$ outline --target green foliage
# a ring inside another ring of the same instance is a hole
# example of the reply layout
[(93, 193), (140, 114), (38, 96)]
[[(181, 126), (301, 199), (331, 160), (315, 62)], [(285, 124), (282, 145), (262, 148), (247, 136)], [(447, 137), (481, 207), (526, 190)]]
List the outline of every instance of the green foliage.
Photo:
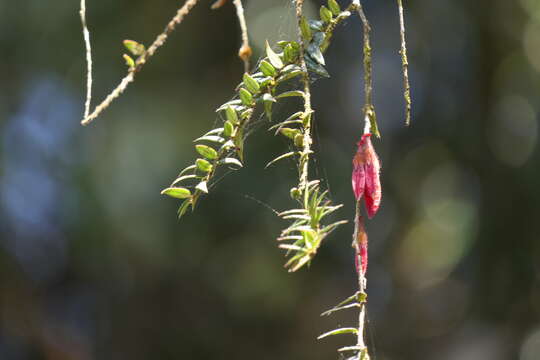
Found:
[(136, 56), (140, 56), (144, 54), (146, 50), (144, 45), (137, 42), (133, 40), (124, 40), (123, 43), (125, 47), (132, 55)]
[(308, 183), (304, 190), (291, 189), (291, 195), (300, 203), (300, 208), (293, 209), (285, 211), (279, 214), (283, 219), (294, 221), (287, 228), (282, 231), (278, 241), (287, 242), (279, 245), (280, 248), (285, 249), (290, 257), (285, 266), (292, 272), (296, 271), (309, 262), (316, 254), (324, 238), (330, 234), (333, 230), (347, 221), (339, 221), (326, 225), (323, 224), (323, 220), (328, 215), (342, 207), (342, 205), (332, 206), (327, 197), (327, 191), (321, 192), (319, 188), (319, 181), (315, 180)]
[[(259, 105), (272, 122), (272, 108), (276, 102), (292, 97), (298, 97), (306, 101), (307, 94), (304, 89), (295, 89), (279, 92), (280, 85), (286, 84), (299, 86), (291, 81), (300, 76), (307, 80), (312, 76), (328, 77), (323, 53), (328, 45), (335, 26), (351, 13), (341, 11), (338, 4), (331, 0), (326, 7), (321, 7), (319, 20), (309, 20), (302, 18), (300, 22), (303, 44), (293, 41), (278, 41), (275, 51), (267, 41), (265, 48), (266, 56), (259, 61), (252, 73), (245, 73), (233, 99), (220, 106), (216, 111), (224, 115), (223, 125), (208, 132), (196, 140), (195, 150), (204, 158), (196, 159), (194, 164), (185, 168), (175, 180), (169, 189), (181, 184), (184, 190), (181, 196), (175, 196), (178, 192), (164, 191), (163, 193), (183, 200), (178, 211), (179, 216), (184, 215), (189, 208), (194, 209), (199, 198), (211, 189), (216, 174), (224, 165), (233, 170), (242, 168), (246, 128)], [(322, 242), (334, 229), (346, 221), (328, 222), (326, 217), (341, 207), (331, 205), (327, 191), (320, 191), (320, 180), (308, 180), (308, 164), (310, 160), (311, 149), (310, 126), (314, 111), (303, 109), (268, 127), (276, 134), (280, 134), (290, 141), (294, 150), (283, 153), (267, 164), (267, 167), (282, 159), (295, 158), (299, 168), (305, 168), (304, 175), (300, 175), (298, 186), (291, 189), (291, 197), (301, 206), (279, 213), (284, 220), (292, 220), (291, 224), (281, 232), (279, 247), (286, 250), (289, 258), (285, 266), (291, 271), (296, 271), (313, 259)], [(302, 61), (306, 63), (307, 73), (302, 72)], [(303, 48), (304, 58), (299, 58)]]

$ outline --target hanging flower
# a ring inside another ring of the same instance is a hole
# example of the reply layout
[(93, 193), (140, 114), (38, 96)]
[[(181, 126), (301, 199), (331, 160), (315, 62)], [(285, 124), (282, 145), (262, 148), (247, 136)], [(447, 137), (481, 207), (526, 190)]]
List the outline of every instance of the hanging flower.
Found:
[(371, 220), (379, 208), (382, 194), (379, 175), (380, 169), (380, 162), (370, 140), (371, 134), (363, 134), (361, 139), (357, 144), (358, 148), (353, 160), (352, 185), (356, 201), (360, 201), (363, 195), (364, 197), (368, 216)]

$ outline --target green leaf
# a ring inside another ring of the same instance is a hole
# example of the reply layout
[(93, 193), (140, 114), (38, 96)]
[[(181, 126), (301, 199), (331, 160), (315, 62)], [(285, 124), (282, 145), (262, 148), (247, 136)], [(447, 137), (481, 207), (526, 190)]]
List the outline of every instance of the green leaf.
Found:
[(133, 59), (128, 55), (127, 54), (123, 54), (123, 58), (124, 58), (126, 64), (130, 69), (135, 67), (135, 63)]
[(171, 186), (176, 184), (182, 181), (183, 180), (198, 178), (198, 176), (196, 175), (182, 175), (184, 176), (180, 176), (175, 179)]
[(204, 159), (197, 159), (196, 161), (196, 165), (198, 169), (204, 172), (207, 172), (211, 171), (212, 167), (212, 164), (206, 160)]
[(179, 173), (178, 177), (182, 176), (183, 175), (189, 171), (196, 169), (196, 165), (191, 165), (185, 168)]
[(321, 314), (321, 316), (328, 316), (334, 313), (339, 311), (348, 309), (353, 308), (357, 308), (361, 306), (361, 304), (359, 303), (355, 302), (353, 303), (341, 306), (335, 307), (326, 311)]
[(267, 76), (274, 77), (277, 75), (277, 72), (274, 66), (265, 60), (262, 60), (259, 66), (259, 67), (263, 74)]
[(203, 136), (207, 136), (211, 135), (220, 134), (223, 132), (223, 128), (216, 128), (214, 129), (213, 129), (204, 134)]
[(324, 31), (324, 22), (320, 20), (310, 20), (308, 21), (310, 29), (316, 31)]
[(242, 163), (238, 160), (239, 159), (228, 157), (230, 158), (225, 158), (219, 161), (220, 164), (233, 165), (240, 167), (243, 167)]
[(238, 116), (236, 111), (232, 106), (228, 106), (225, 108), (227, 120), (231, 122), (233, 124), (238, 124), (239, 122)]
[(273, 102), (267, 101), (265, 101), (264, 104), (264, 111), (266, 115), (270, 122), (271, 120), (272, 122), (272, 112)]
[(285, 62), (290, 63), (291, 63), (295, 62), (299, 54), (299, 51), (296, 49), (290, 44), (289, 44), (285, 47), (284, 52), (284, 58)]
[(337, 2), (336, 0), (328, 0), (328, 6), (333, 15), (337, 16), (340, 14), (341, 10), (340, 6)]
[(287, 41), (281, 40), (276, 43), (280, 48), (284, 49), (290, 42), (291, 41)]
[(222, 111), (226, 109), (226, 108), (230, 106), (234, 109), (235, 109), (240, 106), (241, 106), (242, 103), (241, 100), (237, 99), (226, 102), (227, 103), (222, 104), (218, 109), (217, 107), (216, 112)]
[(318, 63), (325, 66), (325, 62), (324, 57), (321, 51), (319, 46), (312, 42), (307, 48), (307, 53)]
[(196, 189), (205, 193), (208, 193), (207, 182), (208, 181), (201, 181), (196, 187)]
[(244, 104), (247, 106), (251, 106), (253, 103), (253, 97), (251, 93), (247, 90), (243, 88), (242, 87), (239, 91), (239, 95), (242, 102)]
[(311, 30), (310, 26), (308, 22), (304, 16), (303, 15), (300, 22), (300, 26), (302, 37), (303, 38), (305, 42), (309, 42), (311, 40), (312, 36)]
[(324, 32), (315, 32), (315, 33), (313, 36), (313, 41), (312, 41), (316, 46), (321, 47), (324, 41), (326, 36)]
[(259, 92), (260, 90), (260, 86), (258, 82), (252, 77), (247, 73), (245, 73), (243, 77), (243, 82), (246, 87), (251, 93), (255, 94)]
[[(353, 345), (355, 346), (347, 346), (340, 348), (337, 350), (338, 352), (355, 351), (362, 351), (366, 349), (365, 347), (361, 347), (357, 345)], [(366, 360), (366, 358), (362, 357), (362, 354), (359, 359), (360, 360)], [(357, 358), (356, 355), (355, 358)]]
[(323, 66), (316, 62), (310, 57), (306, 55), (305, 59), (308, 70), (314, 73), (323, 77), (330, 77), (329, 73), (326, 70)]
[(259, 83), (260, 87), (262, 88), (270, 84), (274, 79), (274, 78), (270, 76), (267, 76), (263, 78), (260, 78)]
[(226, 122), (225, 120), (223, 134), (224, 135), (228, 137), (232, 136), (232, 135), (234, 131), (234, 127), (233, 123), (228, 120)]
[(281, 59), (271, 48), (267, 40), (266, 42), (266, 53), (270, 63), (277, 69), (281, 69), (284, 65)]
[(300, 67), (296, 65), (292, 64), (285, 66), (281, 72), (282, 75), (277, 78), (275, 82), (280, 83), (295, 77), (302, 74), (303, 73)]
[(191, 204), (190, 200), (185, 200), (179, 208), (178, 211), (178, 217), (181, 218), (185, 213), (189, 207), (190, 203)]
[(208, 159), (213, 160), (217, 158), (218, 154), (216, 150), (208, 146), (200, 144), (199, 144), (195, 146), (195, 147), (198, 153), (204, 157)]
[(228, 140), (221, 146), (220, 151), (230, 149), (235, 147), (235, 143), (231, 140)]
[(189, 189), (182, 187), (171, 187), (164, 189), (161, 193), (161, 194), (170, 196), (171, 197), (181, 199), (185, 199), (191, 197), (191, 193)]
[(267, 93), (266, 93), (264, 94), (263, 95), (262, 100), (265, 102), (277, 102), (276, 98), (274, 98), (271, 94)]
[(342, 334), (352, 334), (357, 335), (358, 333), (358, 329), (354, 328), (339, 328), (341, 329), (336, 329), (325, 333), (321, 335), (317, 338), (319, 340), (329, 336), (337, 335)]
[(276, 133), (276, 135), (283, 126), (293, 124), (301, 124), (304, 122), (301, 120), (297, 119), (295, 120), (287, 120), (279, 123), (272, 126), (268, 129), (270, 131), (277, 128), (275, 135)]
[(273, 103), (277, 102), (277, 101), (271, 94), (267, 93), (265, 93), (262, 98), (264, 105), (264, 110), (266, 115), (271, 122), (272, 116), (272, 109)]
[(206, 135), (208, 136), (203, 136), (194, 140), (194, 142), (203, 141), (207, 141), (219, 143), (224, 143), (225, 141), (225, 139), (223, 137), (214, 135)]
[(132, 40), (124, 40), (123, 43), (126, 49), (132, 53), (133, 55), (138, 56), (142, 55), (145, 51), (145, 47), (144, 45)]
[(268, 164), (264, 167), (267, 168), (276, 162), (283, 159), (287, 158), (296, 154), (298, 153), (294, 151), (293, 152), (289, 152), (281, 155), (277, 157), (268, 163), (266, 163)]
[(302, 97), (304, 96), (304, 92), (297, 90), (291, 90), (293, 91), (288, 91), (280, 94), (276, 96), (276, 100), (277, 99), (288, 97)]
[(323, 4), (320, 9), (320, 17), (324, 22), (329, 23), (332, 19), (332, 11), (331, 11), (326, 7)]
[(251, 108), (249, 108), (247, 109), (240, 114), (240, 117), (243, 119), (248, 119), (251, 115), (253, 113), (253, 109)]
[(303, 135), (301, 134), (296, 134), (294, 138), (294, 144), (298, 147), (303, 147), (304, 142)]
[(300, 130), (291, 128), (282, 128), (279, 130), (281, 134), (291, 139), (294, 139), (297, 134), (301, 134)]

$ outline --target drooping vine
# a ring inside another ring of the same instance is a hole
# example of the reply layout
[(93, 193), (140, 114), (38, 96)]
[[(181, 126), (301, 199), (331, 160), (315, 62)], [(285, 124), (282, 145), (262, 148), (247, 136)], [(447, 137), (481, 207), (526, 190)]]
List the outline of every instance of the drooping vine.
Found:
[[(198, 155), (191, 164), (184, 168), (174, 180), (162, 193), (181, 200), (178, 210), (179, 217), (196, 208), (197, 203), (217, 184), (218, 174), (225, 169), (237, 170), (243, 167), (245, 146), (252, 120), (258, 112), (265, 114), (272, 123), (269, 128), (273, 133), (289, 140), (291, 149), (268, 162), (267, 167), (283, 159), (294, 159), (298, 170), (298, 180), (289, 195), (296, 204), (293, 208), (280, 212), (278, 216), (290, 223), (278, 235), (279, 248), (286, 250), (288, 258), (284, 266), (291, 272), (297, 271), (313, 259), (325, 238), (346, 220), (328, 221), (328, 216), (343, 206), (332, 204), (328, 192), (321, 187), (321, 180), (310, 178), (310, 164), (313, 153), (312, 125), (315, 118), (315, 111), (311, 102), (311, 85), (314, 78), (329, 77), (325, 64), (324, 53), (329, 49), (336, 27), (356, 12), (363, 25), (364, 104), (362, 110), (363, 132), (353, 159), (352, 185), (356, 204), (355, 209), (353, 242), (355, 266), (358, 277), (358, 292), (321, 315), (329, 315), (337, 311), (353, 308), (359, 309), (358, 326), (340, 328), (322, 334), (319, 339), (338, 334), (354, 334), (357, 344), (340, 348), (339, 352), (354, 354), (347, 359), (369, 360), (369, 353), (364, 341), (368, 252), (368, 239), (360, 204), (364, 198), (368, 218), (372, 218), (378, 210), (382, 192), (379, 178), (380, 164), (371, 141), (371, 135), (380, 138), (373, 98), (371, 27), (360, 0), (353, 0), (344, 11), (335, 0), (327, 0), (327, 6), (321, 6), (318, 19), (307, 19), (303, 14), (303, 0), (294, 0), (298, 37), (296, 41), (280, 41), (272, 46), (266, 41), (265, 54), (250, 70), (251, 48), (249, 44), (248, 31), (241, 0), (234, 0), (243, 40), (238, 54), (244, 63), (245, 71), (232, 99), (219, 106), (216, 110), (221, 120), (217, 126), (195, 140), (194, 149)], [(183, 20), (198, 0), (187, 0), (170, 22), (148, 49), (134, 40), (125, 40), (124, 45), (130, 53), (124, 55), (129, 73), (95, 110), (90, 113), (91, 89), (91, 49), (85, 14), (85, 0), (81, 0), (81, 18), (87, 53), (87, 98), (83, 125), (90, 123), (121, 94), (158, 48), (164, 44), (168, 36)], [(411, 106), (402, 0), (397, 0), (400, 18), (401, 53), (406, 109), (406, 125), (410, 123)], [(290, 96), (302, 99), (302, 108), (284, 119), (276, 122), (271, 110), (275, 104)], [(228, 0), (216, 0), (212, 6), (213, 10), (224, 6)]]

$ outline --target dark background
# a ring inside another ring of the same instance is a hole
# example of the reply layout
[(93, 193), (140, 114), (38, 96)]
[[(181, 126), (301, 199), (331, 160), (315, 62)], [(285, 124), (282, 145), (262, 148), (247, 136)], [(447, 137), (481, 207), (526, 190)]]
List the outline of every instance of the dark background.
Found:
[[(226, 177), (193, 214), (176, 220), (177, 201), (158, 194), (196, 156), (191, 141), (216, 123), (215, 108), (230, 98), (243, 70), (236, 56), (240, 35), (232, 3), (217, 11), (209, 11), (210, 2), (203, 0), (150, 61), (124, 95), (88, 128), (80, 127), (85, 87), (84, 48), (78, 12), (79, 1), (0, 1), (0, 360), (128, 359), (337, 359), (336, 348), (355, 343), (347, 335), (317, 342), (317, 335), (338, 326), (355, 326), (357, 314), (353, 311), (322, 319), (319, 314), (356, 290), (351, 245), (352, 224), (344, 225), (327, 239), (310, 268), (289, 275), (282, 267), (284, 259), (274, 240), (285, 225), (270, 209), (284, 210), (294, 205), (287, 195), (297, 176), (293, 162), (283, 162), (265, 171), (263, 165), (286, 148), (285, 140), (269, 136), (264, 118), (246, 144), (246, 167)], [(367, 226), (370, 237), (368, 341), (374, 359), (458, 360), (540, 359), (540, 211), (538, 131), (540, 52), (540, 1), (418, 0), (405, 2), (413, 105), (412, 127), (404, 127), (397, 7), (394, 1), (364, 0), (366, 11), (373, 24), (374, 94), (383, 139), (373, 141), (383, 164), (383, 200), (380, 212)], [(362, 33), (358, 17), (351, 17), (338, 31), (326, 57), (331, 78), (317, 81), (313, 87), (316, 116), (316, 161), (313, 174), (328, 184), (334, 202), (346, 204), (338, 218), (353, 218), (353, 198), (350, 186), (351, 159), (362, 128)], [(103, 98), (125, 74), (121, 41), (128, 38), (150, 44), (182, 2), (169, 0), (87, 1), (94, 56), (94, 105)], [(291, 37), (291, 3), (287, 0), (246, 0), (246, 16), (257, 58), (265, 41)], [(296, 109), (286, 104), (274, 116), (283, 119)], [(311, 1), (311, 12), (318, 12), (320, 1)]]

